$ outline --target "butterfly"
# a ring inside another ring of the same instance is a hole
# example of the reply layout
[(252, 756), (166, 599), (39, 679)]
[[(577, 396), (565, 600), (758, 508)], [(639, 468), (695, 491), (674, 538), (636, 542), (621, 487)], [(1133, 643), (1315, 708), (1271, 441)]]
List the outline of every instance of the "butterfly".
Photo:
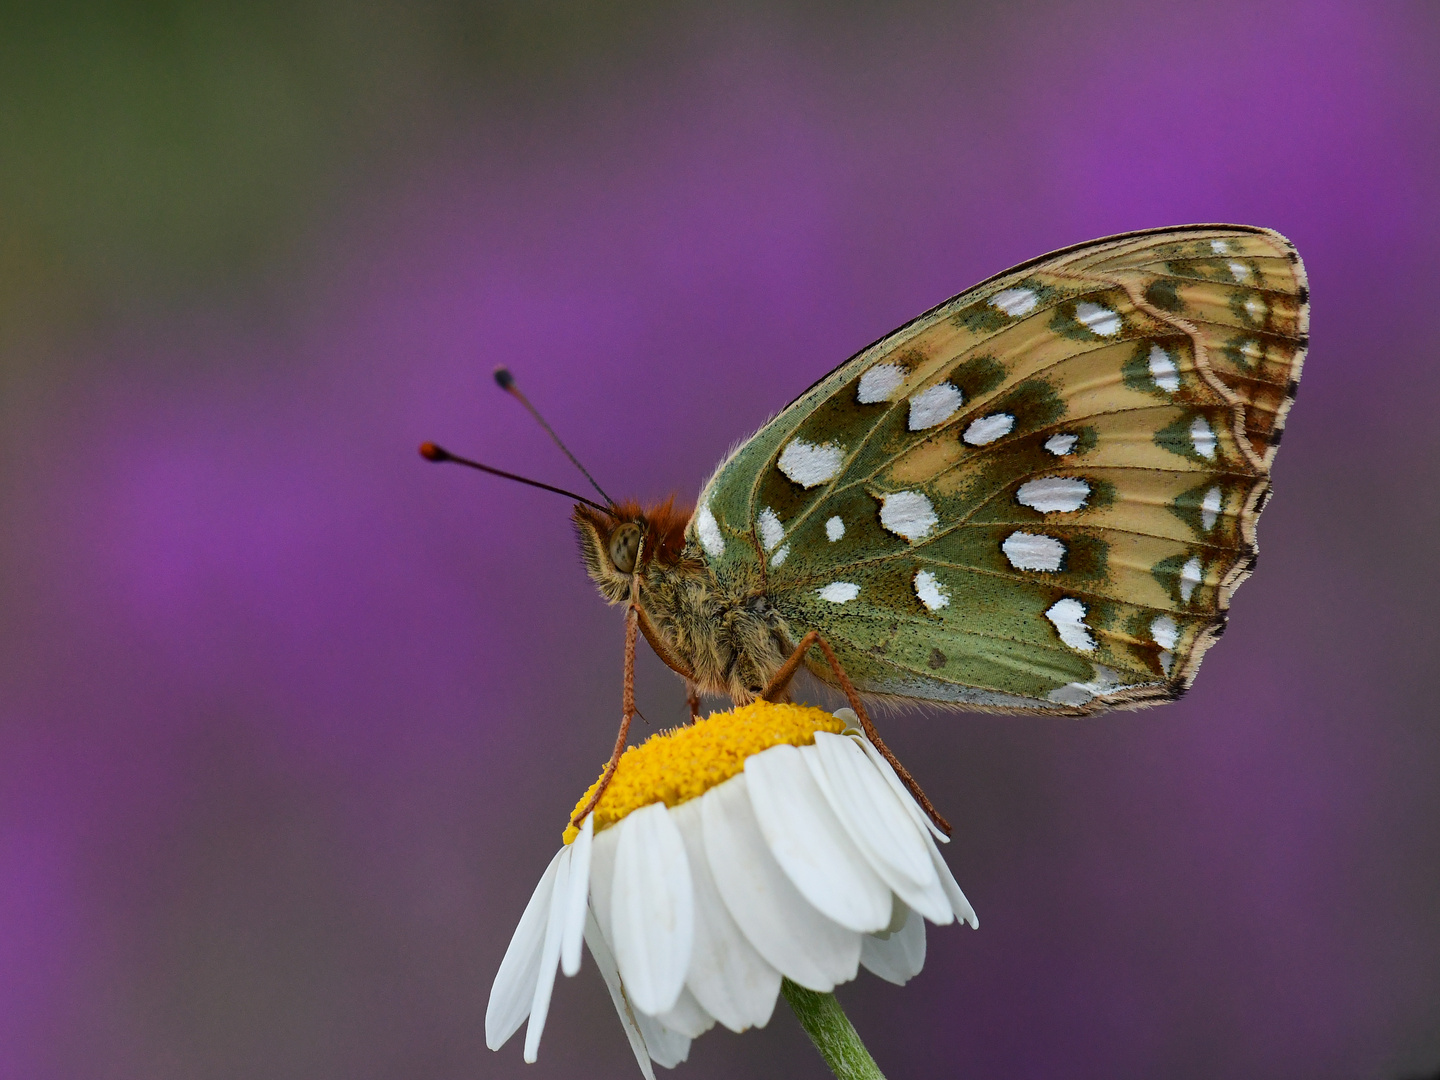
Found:
[(1231, 596), (1256, 565), (1256, 522), (1270, 492), (1269, 475), (1308, 346), (1308, 293), (1302, 264), (1291, 242), (1274, 231), (1247, 226), (1197, 225), (1127, 233), (1067, 248), (1013, 268), (945, 301), (866, 348), (823, 377), (729, 454), (702, 488), (696, 506), (577, 503), (574, 516), (586, 569), (607, 601), (626, 604), (655, 652), (696, 690), (745, 702), (765, 692), (802, 641), (827, 641), (838, 667), (813, 648), (796, 659), (824, 682), (848, 679), (867, 696), (990, 712), (1080, 715), (1174, 700), (1192, 684), (1204, 654), (1224, 630)]

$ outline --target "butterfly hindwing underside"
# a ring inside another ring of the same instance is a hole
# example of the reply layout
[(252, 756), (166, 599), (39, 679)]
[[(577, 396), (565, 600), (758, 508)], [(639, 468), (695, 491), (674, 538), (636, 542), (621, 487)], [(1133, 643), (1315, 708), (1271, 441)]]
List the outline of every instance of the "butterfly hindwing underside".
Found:
[(1230, 597), (1255, 563), (1255, 522), (1268, 492), (1268, 475), (1306, 351), (1308, 312), (1304, 270), (1291, 244), (1275, 232), (1240, 226), (1194, 226), (1128, 234), (1066, 249), (999, 275), (933, 309), (850, 359), (801, 395), (725, 461), (704, 489), (688, 531), (722, 585), (756, 581), (797, 637), (814, 628), (828, 638), (856, 685), (872, 694), (925, 699), (967, 708), (1080, 714), (1172, 699), (1191, 683), (1205, 650), (1221, 634)]

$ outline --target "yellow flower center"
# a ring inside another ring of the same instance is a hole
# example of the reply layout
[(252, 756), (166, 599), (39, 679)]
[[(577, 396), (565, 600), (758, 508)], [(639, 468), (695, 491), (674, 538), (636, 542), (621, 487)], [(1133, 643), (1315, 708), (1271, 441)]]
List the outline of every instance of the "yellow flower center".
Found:
[[(655, 734), (641, 745), (628, 748), (622, 755), (612, 779), (593, 812), (596, 833), (616, 823), (633, 811), (657, 801), (673, 807), (699, 796), (742, 771), (747, 758), (779, 743), (800, 746), (813, 743), (817, 730), (840, 734), (846, 723), (815, 707), (757, 701), (730, 711), (712, 715), (689, 726)], [(587, 804), (600, 782), (598, 777), (576, 804), (570, 818)], [(562, 838), (567, 845), (579, 834), (574, 825), (568, 825)]]

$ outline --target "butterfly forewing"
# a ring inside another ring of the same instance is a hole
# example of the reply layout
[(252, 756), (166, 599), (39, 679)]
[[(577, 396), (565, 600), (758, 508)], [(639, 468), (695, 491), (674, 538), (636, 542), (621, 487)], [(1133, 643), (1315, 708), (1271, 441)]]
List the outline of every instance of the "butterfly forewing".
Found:
[(1287, 241), (1272, 232), (1231, 226), (1202, 226), (1127, 235), (1065, 250), (990, 280), (927, 313), (856, 356), (809, 389), (725, 462), (704, 489), (691, 531), (723, 585), (763, 591), (798, 636), (813, 628), (827, 636), (857, 684), (871, 693), (930, 699), (968, 707), (1074, 713), (1165, 700), (1189, 685), (1207, 646), (1218, 636), (1231, 593), (1254, 562), (1254, 523), (1267, 488), (1267, 472), (1303, 360), (1307, 315), (1303, 270)]

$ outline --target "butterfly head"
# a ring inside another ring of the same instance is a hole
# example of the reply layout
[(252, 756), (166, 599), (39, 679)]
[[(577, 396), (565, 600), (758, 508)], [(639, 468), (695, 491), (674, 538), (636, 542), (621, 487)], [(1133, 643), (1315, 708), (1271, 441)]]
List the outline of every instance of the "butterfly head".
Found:
[(643, 509), (634, 501), (616, 504), (611, 511), (602, 511), (586, 504), (576, 504), (573, 513), (581, 554), (587, 571), (608, 601), (618, 602), (628, 598), (632, 575), (637, 572), (646, 575), (657, 567), (677, 567), (681, 563), (684, 546), (684, 531), (690, 516), (689, 508), (675, 506), (673, 497), (665, 502)]

